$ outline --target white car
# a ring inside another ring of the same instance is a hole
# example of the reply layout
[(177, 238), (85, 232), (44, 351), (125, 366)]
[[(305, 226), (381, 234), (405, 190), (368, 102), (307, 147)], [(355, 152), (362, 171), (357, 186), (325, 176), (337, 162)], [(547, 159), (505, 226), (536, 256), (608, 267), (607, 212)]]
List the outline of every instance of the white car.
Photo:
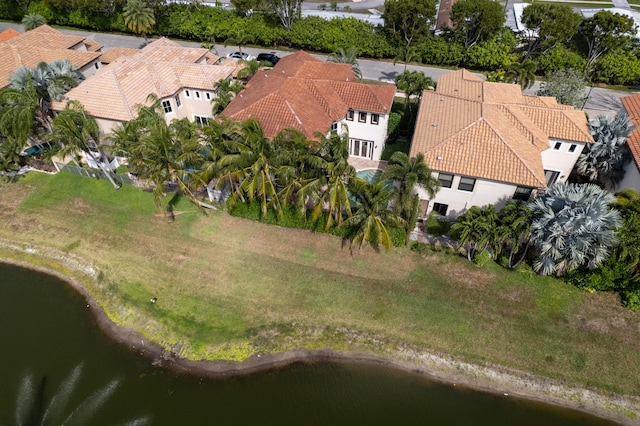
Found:
[(255, 57), (244, 52), (240, 53), (241, 52), (234, 52), (227, 54), (227, 58), (238, 59), (242, 59), (247, 61), (250, 60), (255, 59)]

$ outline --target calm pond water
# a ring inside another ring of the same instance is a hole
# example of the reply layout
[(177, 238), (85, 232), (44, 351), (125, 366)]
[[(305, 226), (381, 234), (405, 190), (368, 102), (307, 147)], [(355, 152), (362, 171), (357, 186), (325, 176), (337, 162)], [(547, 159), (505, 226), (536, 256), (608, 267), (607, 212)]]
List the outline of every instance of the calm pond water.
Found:
[(119, 386), (91, 417), (79, 424), (98, 425), (124, 424), (135, 419), (147, 418), (146, 424), (161, 425), (490, 425), (608, 425), (615, 424), (578, 412), (512, 398), (481, 393), (432, 382), (422, 377), (385, 368), (350, 364), (300, 364), (259, 374), (222, 380), (211, 380), (180, 376), (151, 365), (150, 361), (111, 342), (101, 333), (79, 295), (54, 277), (0, 263), (0, 426), (16, 424), (16, 409), (25, 407), (25, 402), (18, 401), (19, 387), (29, 373), (37, 384), (44, 375), (48, 378), (43, 400), (45, 409), (54, 396), (64, 394), (59, 387), (78, 365), (83, 365), (82, 372), (76, 381), (63, 387), (73, 391), (68, 402), (59, 416), (63, 419), (96, 392), (115, 379), (119, 379)]

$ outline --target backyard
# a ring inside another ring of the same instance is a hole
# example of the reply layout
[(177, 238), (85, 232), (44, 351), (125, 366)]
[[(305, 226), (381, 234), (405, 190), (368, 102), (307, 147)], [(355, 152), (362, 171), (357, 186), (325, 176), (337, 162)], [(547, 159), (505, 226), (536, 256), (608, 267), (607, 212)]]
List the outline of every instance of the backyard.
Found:
[[(108, 182), (62, 173), (53, 176), (32, 172), (14, 184), (0, 183), (0, 239), (5, 240), (0, 256), (50, 268), (82, 280), (115, 323), (132, 328), (187, 358), (244, 360), (257, 353), (270, 353), (297, 348), (327, 348), (389, 356), (400, 346), (450, 355), (462, 361), (500, 366), (622, 394), (639, 396), (640, 314), (623, 308), (614, 294), (584, 292), (550, 277), (539, 277), (530, 270), (507, 271), (492, 263), (479, 268), (458, 255), (428, 250), (423, 255), (400, 247), (388, 253), (377, 253), (368, 248), (352, 254), (339, 237), (277, 227), (232, 217), (222, 210), (201, 214), (187, 201), (175, 207), (176, 219), (172, 224), (153, 207), (152, 195), (128, 185), (115, 192)], [(41, 251), (66, 254), (90, 263), (97, 271), (95, 280), (49, 258), (7, 248), (7, 242), (31, 245)]]

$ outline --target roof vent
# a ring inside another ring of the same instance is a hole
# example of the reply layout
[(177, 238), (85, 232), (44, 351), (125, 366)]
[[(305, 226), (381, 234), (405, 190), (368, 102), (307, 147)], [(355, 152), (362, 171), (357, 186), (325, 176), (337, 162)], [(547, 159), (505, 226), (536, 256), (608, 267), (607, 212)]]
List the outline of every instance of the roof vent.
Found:
[(441, 161), (442, 160), (442, 156), (437, 156), (436, 159), (437, 161)]
[(460, 89), (456, 88), (455, 87), (454, 92), (458, 92), (459, 90)]
[(433, 127), (437, 127), (437, 122), (436, 124), (435, 122), (430, 125)]
[(440, 97), (440, 102), (443, 102), (444, 100), (443, 96), (441, 99)]

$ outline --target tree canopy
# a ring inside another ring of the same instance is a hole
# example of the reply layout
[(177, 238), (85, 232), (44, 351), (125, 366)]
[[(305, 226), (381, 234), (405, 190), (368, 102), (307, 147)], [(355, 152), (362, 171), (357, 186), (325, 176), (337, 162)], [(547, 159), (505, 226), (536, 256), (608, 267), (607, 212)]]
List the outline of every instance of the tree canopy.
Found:
[(535, 93), (539, 96), (551, 96), (556, 98), (559, 103), (566, 105), (572, 105), (580, 109), (586, 101), (585, 88), (586, 81), (582, 73), (574, 69), (567, 69), (550, 72), (546, 75), (545, 79), (541, 84), (541, 88)]
[(467, 48), (475, 44), (480, 41), (486, 40), (499, 33), (504, 26), (506, 19), (503, 8), (501, 4), (492, 0), (461, 0), (452, 5), (451, 18), (453, 25), (454, 36), (464, 44)]
[(397, 41), (403, 40), (405, 46), (411, 45), (415, 39), (428, 36), (431, 32), (431, 27), (435, 21), (437, 9), (435, 0), (385, 0), (383, 17), (385, 29), (395, 37)]
[(558, 3), (533, 3), (523, 9), (521, 20), (526, 29), (524, 33), (528, 46), (527, 51), (527, 55), (543, 53), (559, 44), (566, 44), (578, 32), (578, 28), (582, 18), (569, 5)]

